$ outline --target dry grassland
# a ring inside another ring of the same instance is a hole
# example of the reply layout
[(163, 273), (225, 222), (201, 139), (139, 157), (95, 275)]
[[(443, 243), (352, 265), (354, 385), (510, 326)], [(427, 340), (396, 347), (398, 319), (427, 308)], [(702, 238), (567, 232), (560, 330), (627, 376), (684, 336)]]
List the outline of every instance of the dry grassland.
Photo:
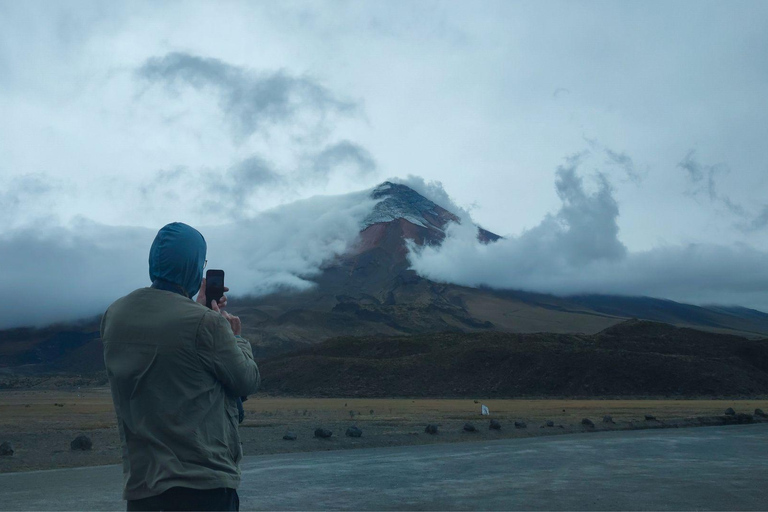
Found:
[[(658, 427), (685, 418), (722, 415), (726, 408), (733, 407), (736, 411), (752, 413), (756, 407), (768, 411), (768, 400), (494, 400), (448, 399), (326, 399), (256, 396), (245, 402), (246, 418), (240, 429), (245, 455), (272, 453), (482, 440), (582, 432), (581, 419), (586, 417), (593, 420), (598, 430)], [(120, 446), (109, 388), (84, 388), (80, 390), (17, 390), (0, 392), (0, 442), (10, 440), (17, 450), (14, 457), (0, 457), (0, 472), (116, 463), (120, 462)], [(71, 452), (68, 443), (80, 432), (92, 437), (95, 447), (89, 452)], [(489, 407), (491, 416), (502, 423), (502, 431), (488, 431), (488, 418), (480, 415), (481, 403)], [(365, 432), (360, 439), (345, 438), (344, 432), (349, 425), (357, 425)], [(326, 440), (315, 439), (312, 434), (317, 426), (333, 430), (333, 438)], [(423, 433), (427, 423), (440, 425), (440, 435), (432, 436)], [(298, 441), (284, 441), (281, 436), (289, 430), (298, 434)], [(464, 432), (462, 426), (471, 421), (479, 430), (474, 433)], [(616, 425), (601, 424), (604, 415), (612, 415)], [(524, 421), (528, 426), (523, 429), (515, 428), (514, 421)], [(652, 415), (661, 421), (648, 423), (644, 415)], [(544, 428), (545, 421), (554, 421), (555, 428)]]
[(661, 419), (722, 415), (726, 408), (731, 407), (742, 412), (753, 412), (755, 408), (768, 409), (768, 400), (541, 400), (480, 400), (458, 399), (332, 399), (265, 397), (255, 397), (245, 403), (246, 410), (257, 418), (291, 419), (308, 415), (331, 420), (342, 420), (354, 417), (357, 422), (379, 421), (402, 422), (431, 418), (433, 422), (450, 419), (467, 420), (479, 420), (481, 403), (488, 407), (492, 418), (513, 420), (524, 419), (551, 420), (560, 423), (576, 423), (587, 417), (600, 421), (604, 415), (610, 415), (617, 421), (642, 420), (647, 413)]

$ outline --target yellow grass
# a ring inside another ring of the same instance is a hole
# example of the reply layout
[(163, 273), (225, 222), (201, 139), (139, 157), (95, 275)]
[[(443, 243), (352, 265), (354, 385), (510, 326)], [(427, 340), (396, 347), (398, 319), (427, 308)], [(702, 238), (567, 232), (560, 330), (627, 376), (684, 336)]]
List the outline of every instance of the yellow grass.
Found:
[(610, 415), (616, 420), (644, 419), (645, 414), (655, 415), (658, 419), (722, 415), (726, 408), (732, 407), (738, 412), (752, 413), (756, 407), (768, 411), (768, 400), (528, 400), (478, 400), (476, 404), (473, 399), (329, 399), (266, 397), (254, 397), (245, 403), (246, 410), (256, 417), (271, 417), (280, 418), (303, 415), (304, 411), (309, 415), (331, 419), (342, 419), (350, 417), (349, 411), (355, 411), (355, 421), (399, 421), (420, 420), (426, 417), (438, 419), (467, 419), (479, 417), (482, 403), (488, 407), (492, 417), (510, 419), (548, 419), (563, 423), (576, 423), (585, 417), (601, 420), (604, 415)]
[[(355, 422), (375, 422), (383, 424), (405, 424), (415, 422), (480, 418), (481, 403), (489, 407), (493, 419), (553, 420), (558, 423), (578, 423), (584, 416), (599, 421), (606, 413), (618, 421), (642, 419), (648, 413), (660, 419), (721, 415), (727, 407), (732, 407), (738, 412), (752, 413), (756, 407), (768, 411), (768, 400), (489, 400), (455, 399), (351, 399), (264, 397), (256, 395), (246, 402), (247, 419), (244, 427), (265, 427), (283, 422), (315, 422), (319, 420), (342, 420), (354, 417)], [(109, 388), (90, 388), (79, 391), (39, 390), (17, 390), (0, 392), (0, 429), (29, 431), (44, 429), (60, 430), (109, 428), (115, 426), (115, 417)]]

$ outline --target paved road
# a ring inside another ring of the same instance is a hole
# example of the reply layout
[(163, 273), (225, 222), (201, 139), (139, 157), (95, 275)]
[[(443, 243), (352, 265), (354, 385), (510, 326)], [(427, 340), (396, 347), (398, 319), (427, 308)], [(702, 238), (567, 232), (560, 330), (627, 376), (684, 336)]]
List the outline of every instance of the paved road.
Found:
[[(246, 457), (243, 463), (243, 484), (240, 491), (242, 509), (346, 509), (377, 510), (400, 509), (420, 510), (445, 509), (618, 510), (768, 510), (768, 425), (758, 425), (582, 434), (486, 442), (369, 449)], [(108, 466), (0, 475), (0, 510), (126, 510), (120, 498), (121, 475), (119, 466)]]

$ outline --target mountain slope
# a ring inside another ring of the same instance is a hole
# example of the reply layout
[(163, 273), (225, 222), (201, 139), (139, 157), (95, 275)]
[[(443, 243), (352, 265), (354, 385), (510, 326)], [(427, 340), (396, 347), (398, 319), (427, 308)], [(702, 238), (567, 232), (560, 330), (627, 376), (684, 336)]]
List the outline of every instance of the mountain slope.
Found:
[(768, 394), (768, 342), (673, 327), (668, 325), (642, 321), (627, 321), (594, 335), (540, 333), (526, 335), (494, 332), (469, 334), (441, 333), (402, 337), (336, 338), (298, 352), (262, 362), (264, 392), (318, 396), (373, 397), (395, 396), (424, 397), (482, 397), (495, 398), (561, 396), (752, 396)]

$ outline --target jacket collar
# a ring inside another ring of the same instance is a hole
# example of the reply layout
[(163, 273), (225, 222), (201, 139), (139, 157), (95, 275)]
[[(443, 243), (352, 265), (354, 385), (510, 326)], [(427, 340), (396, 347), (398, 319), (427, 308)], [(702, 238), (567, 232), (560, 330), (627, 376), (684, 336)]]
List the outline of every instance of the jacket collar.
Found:
[(161, 279), (157, 279), (152, 283), (151, 288), (167, 291), (179, 294), (187, 298), (191, 299), (184, 289), (179, 285)]

